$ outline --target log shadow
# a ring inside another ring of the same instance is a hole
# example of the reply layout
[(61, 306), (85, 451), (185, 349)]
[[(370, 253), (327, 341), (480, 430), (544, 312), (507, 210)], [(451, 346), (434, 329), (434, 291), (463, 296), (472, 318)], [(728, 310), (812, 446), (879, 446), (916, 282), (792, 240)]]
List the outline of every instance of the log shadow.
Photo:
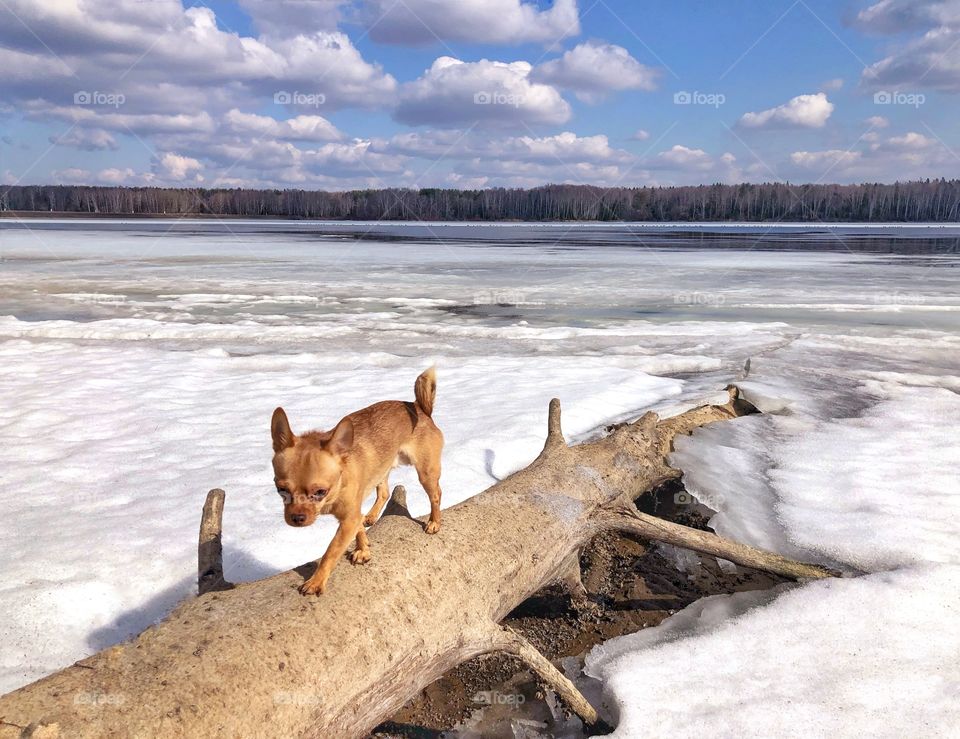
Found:
[[(86, 642), (92, 652), (97, 652), (131, 638), (163, 619), (180, 603), (197, 595), (197, 576), (194, 571), (176, 583), (157, 593), (140, 605), (120, 614), (109, 623), (97, 628), (88, 635)], [(224, 550), (224, 560), (228, 566), (230, 576), (242, 576), (242, 581), (253, 581), (274, 575), (281, 571), (244, 551), (225, 545)], [(298, 567), (296, 571), (306, 570), (308, 578), (315, 568), (315, 562)]]

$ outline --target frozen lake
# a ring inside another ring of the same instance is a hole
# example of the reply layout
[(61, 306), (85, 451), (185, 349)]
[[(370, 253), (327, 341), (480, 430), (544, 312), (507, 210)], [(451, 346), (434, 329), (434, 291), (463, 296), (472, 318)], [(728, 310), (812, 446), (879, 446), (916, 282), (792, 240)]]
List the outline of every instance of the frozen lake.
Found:
[[(960, 730), (960, 595), (960, 227), (613, 225), (367, 224), (242, 221), (2, 221), (0, 238), (0, 693), (138, 632), (194, 589), (196, 529), (204, 493), (217, 485), (228, 490), (223, 539), (228, 579), (254, 579), (320, 556), (333, 529), (332, 520), (301, 531), (284, 525), (270, 470), (269, 417), (275, 405), (284, 404), (295, 430), (331, 425), (343, 414), (378, 399), (411, 397), (414, 376), (435, 361), (439, 370), (436, 420), (445, 433), (444, 506), (457, 503), (531, 460), (541, 447), (548, 398), (561, 397), (568, 435), (579, 437), (650, 406), (666, 414), (703, 402), (734, 379), (766, 414), (712, 427), (679, 444), (675, 460), (686, 472), (686, 486), (718, 511), (713, 527), (743, 541), (867, 576), (697, 604), (660, 627), (609, 642), (592, 654), (587, 668), (606, 683), (609, 710), (620, 717), (619, 735), (887, 736)], [(407, 484), (415, 516), (429, 509), (412, 470), (397, 470), (390, 481)]]

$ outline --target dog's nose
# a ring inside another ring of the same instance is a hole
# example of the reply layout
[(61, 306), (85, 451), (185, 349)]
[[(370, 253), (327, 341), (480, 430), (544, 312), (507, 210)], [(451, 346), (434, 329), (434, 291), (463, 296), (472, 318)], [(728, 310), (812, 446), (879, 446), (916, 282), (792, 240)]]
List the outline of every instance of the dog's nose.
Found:
[(299, 526), (304, 524), (307, 518), (305, 514), (295, 514), (291, 516), (291, 522), (295, 525)]

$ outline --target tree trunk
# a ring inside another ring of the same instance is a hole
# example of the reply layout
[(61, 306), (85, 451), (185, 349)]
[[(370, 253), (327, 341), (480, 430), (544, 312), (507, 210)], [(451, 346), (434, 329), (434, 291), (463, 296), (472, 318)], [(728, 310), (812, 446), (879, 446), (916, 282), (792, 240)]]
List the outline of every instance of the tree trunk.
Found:
[(568, 448), (561, 433), (559, 401), (551, 401), (546, 445), (534, 463), (445, 512), (439, 535), (424, 536), (423, 522), (410, 518), (399, 487), (383, 517), (368, 531), (373, 558), (366, 566), (338, 565), (323, 596), (301, 596), (296, 589), (315, 564), (235, 587), (224, 581), (219, 563), (219, 522), (223, 491), (212, 491), (205, 512), (200, 544), (200, 597), (181, 604), (166, 619), (128, 643), (113, 647), (0, 698), (0, 735), (57, 736), (238, 736), (260, 733), (280, 736), (361, 737), (450, 669), (477, 655), (503, 650), (523, 660), (589, 724), (597, 722), (595, 711), (570, 682), (523, 638), (497, 625), (509, 612), (548, 583), (561, 581), (582, 592), (576, 572), (570, 572), (579, 548), (603, 530), (623, 530), (795, 578), (819, 578), (837, 574), (639, 513), (632, 500), (681, 473), (666, 462), (675, 437), (705, 424), (755, 411), (731, 386), (729, 403), (698, 408), (662, 421), (652, 412), (598, 440)]

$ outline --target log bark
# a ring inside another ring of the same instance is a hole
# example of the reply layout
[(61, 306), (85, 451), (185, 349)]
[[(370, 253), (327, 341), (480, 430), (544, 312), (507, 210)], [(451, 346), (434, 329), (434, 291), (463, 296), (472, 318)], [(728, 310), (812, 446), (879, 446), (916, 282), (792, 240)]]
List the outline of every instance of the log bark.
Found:
[(581, 598), (583, 586), (574, 570), (580, 548), (601, 531), (620, 530), (796, 578), (821, 578), (838, 574), (822, 567), (792, 562), (780, 556), (639, 513), (631, 501), (681, 473), (667, 462), (675, 438), (708, 423), (735, 418), (753, 410), (731, 385), (728, 403), (696, 408), (663, 421), (651, 412), (595, 441), (568, 448), (561, 430), (559, 401), (550, 402), (547, 443), (534, 462), (477, 495), (444, 511), (444, 528), (435, 536), (427, 536), (406, 510), (404, 489), (396, 489), (382, 518), (368, 532), (374, 559), (364, 566), (338, 565), (323, 596), (302, 596), (296, 591), (315, 563), (259, 581), (228, 587), (218, 563), (221, 495), (213, 494), (205, 509), (200, 545), (199, 597), (181, 604), (165, 620), (136, 637), (0, 698), (0, 735), (51, 736), (238, 736), (256, 734), (317, 737), (361, 737), (450, 669), (473, 657), (502, 650), (520, 658), (590, 725), (597, 713), (569, 681), (527, 641), (497, 625), (510, 611), (547, 584), (565, 581)]

